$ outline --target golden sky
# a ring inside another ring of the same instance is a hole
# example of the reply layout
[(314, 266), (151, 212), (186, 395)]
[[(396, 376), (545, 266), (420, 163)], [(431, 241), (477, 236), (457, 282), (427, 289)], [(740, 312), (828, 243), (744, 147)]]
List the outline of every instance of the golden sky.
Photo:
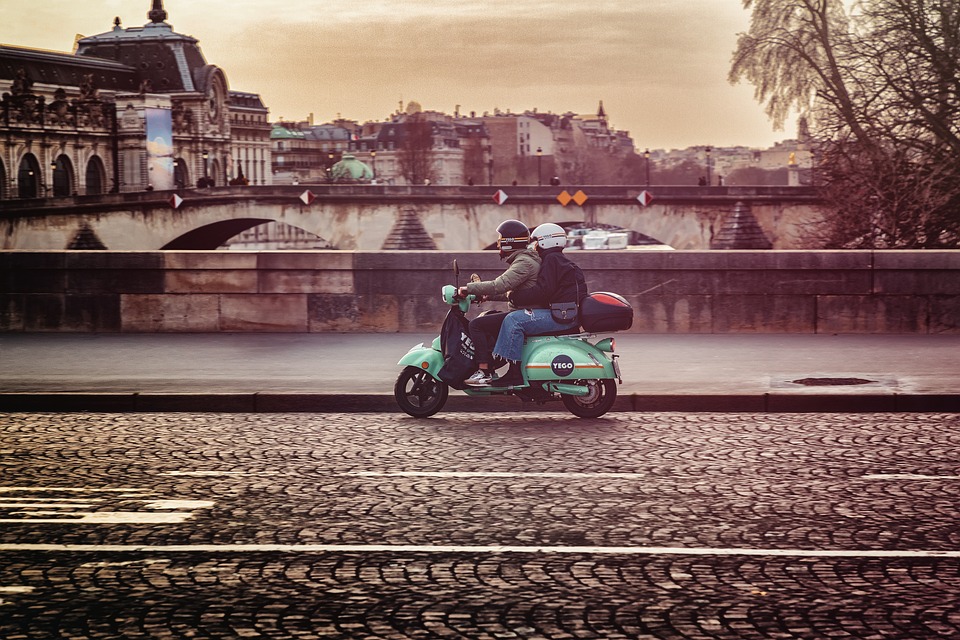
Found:
[[(594, 113), (601, 99), (613, 127), (630, 131), (638, 149), (679, 148), (700, 144), (764, 147), (795, 135), (795, 127), (774, 131), (748, 85), (731, 86), (726, 79), (737, 33), (747, 30), (749, 17), (739, 0), (421, 0), (287, 0), (278, 3), (249, 0), (164, 0), (173, 30), (198, 38), (208, 62), (224, 69), (231, 89), (261, 94), (274, 119), (304, 119), (312, 112), (317, 123), (341, 116), (362, 121), (385, 119), (402, 104), (417, 100), (423, 107), (452, 114), (459, 104), (461, 114), (528, 110)], [(146, 24), (151, 0), (0, 0), (0, 43), (70, 52), (77, 33), (86, 36), (110, 31), (117, 15), (125, 28)]]

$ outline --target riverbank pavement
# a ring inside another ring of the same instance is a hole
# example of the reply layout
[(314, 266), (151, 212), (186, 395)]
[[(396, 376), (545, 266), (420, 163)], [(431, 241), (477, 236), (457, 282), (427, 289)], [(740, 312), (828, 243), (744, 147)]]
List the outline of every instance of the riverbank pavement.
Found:
[[(189, 411), (194, 412), (400, 412), (393, 397), (393, 386), (400, 369), (396, 362), (414, 345), (434, 339), (432, 334), (319, 333), (311, 334), (100, 334), (0, 333), (0, 412), (80, 411), (117, 412)], [(623, 379), (613, 411), (750, 412), (960, 412), (960, 335), (632, 334), (614, 334)], [(444, 411), (565, 411), (560, 403), (532, 404), (513, 397), (474, 398), (452, 389)]]

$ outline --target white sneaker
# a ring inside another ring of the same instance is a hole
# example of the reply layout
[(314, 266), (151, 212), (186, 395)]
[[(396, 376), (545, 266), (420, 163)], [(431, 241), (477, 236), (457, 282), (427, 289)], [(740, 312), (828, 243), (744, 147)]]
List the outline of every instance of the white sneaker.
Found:
[(466, 385), (475, 386), (488, 386), (491, 382), (493, 378), (489, 372), (483, 370), (479, 370), (464, 381)]

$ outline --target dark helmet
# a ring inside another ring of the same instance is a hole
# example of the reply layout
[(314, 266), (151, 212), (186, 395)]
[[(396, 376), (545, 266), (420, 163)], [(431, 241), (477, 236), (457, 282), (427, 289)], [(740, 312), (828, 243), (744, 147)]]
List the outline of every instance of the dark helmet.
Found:
[(497, 244), (502, 259), (516, 252), (526, 248), (530, 242), (530, 235), (528, 227), (518, 220), (510, 219), (501, 223), (497, 228), (498, 237)]

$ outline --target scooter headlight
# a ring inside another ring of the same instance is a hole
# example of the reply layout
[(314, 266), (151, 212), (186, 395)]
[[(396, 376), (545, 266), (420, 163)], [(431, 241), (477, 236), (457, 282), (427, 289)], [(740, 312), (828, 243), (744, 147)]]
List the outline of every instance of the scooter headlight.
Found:
[(612, 353), (615, 351), (615, 338), (606, 338), (596, 343), (596, 347), (603, 352)]

